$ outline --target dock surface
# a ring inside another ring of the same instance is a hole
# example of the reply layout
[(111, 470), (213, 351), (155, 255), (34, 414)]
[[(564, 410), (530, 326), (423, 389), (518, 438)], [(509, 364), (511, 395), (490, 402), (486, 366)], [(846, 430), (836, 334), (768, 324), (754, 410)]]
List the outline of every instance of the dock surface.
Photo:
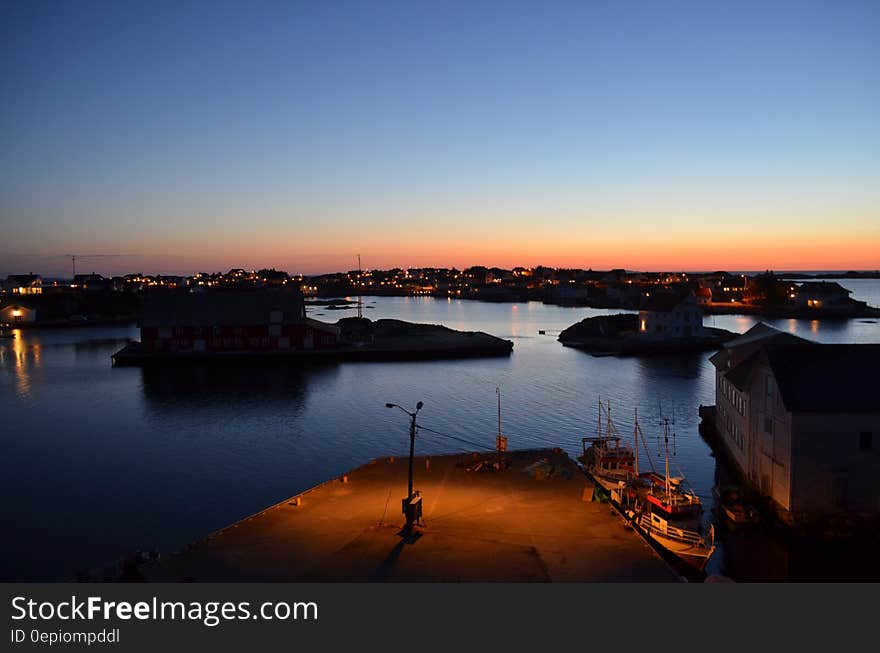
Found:
[(500, 471), (474, 470), (480, 461), (495, 461), (495, 455), (458, 454), (415, 458), (414, 486), (423, 496), (423, 524), (416, 527), (416, 537), (404, 538), (399, 534), (404, 523), (400, 504), (407, 491), (408, 458), (378, 459), (308, 491), (287, 500), (217, 532), (142, 571), (150, 581), (539, 581), (676, 581), (681, 579), (636, 533), (626, 527), (607, 503), (591, 502), (592, 483), (566, 454), (557, 449), (505, 453), (510, 468)]

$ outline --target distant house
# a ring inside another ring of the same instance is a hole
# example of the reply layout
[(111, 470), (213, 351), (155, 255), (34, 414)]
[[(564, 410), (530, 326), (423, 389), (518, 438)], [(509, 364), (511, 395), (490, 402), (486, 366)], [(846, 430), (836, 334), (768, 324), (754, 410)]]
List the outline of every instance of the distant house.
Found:
[(880, 365), (880, 345), (817, 344), (760, 324), (733, 341), (709, 359), (716, 368), (716, 426), (721, 444), (746, 481), (769, 498), (794, 521), (820, 518), (842, 513), (880, 515), (880, 450), (877, 440), (880, 429), (880, 395), (871, 379)]
[(698, 305), (703, 306), (707, 306), (711, 304), (713, 295), (711, 288), (704, 286), (699, 286), (694, 289), (694, 293), (697, 300)]
[(43, 281), (40, 275), (30, 274), (25, 275), (11, 275), (7, 277), (4, 283), (4, 289), (10, 293), (20, 295), (42, 294), (42, 289)]
[(94, 292), (109, 290), (112, 286), (111, 280), (106, 278), (99, 274), (93, 273), (88, 274), (78, 274), (73, 277), (72, 287)]
[(157, 291), (146, 294), (140, 325), (142, 347), (149, 352), (286, 351), (336, 348), (339, 342), (339, 330), (337, 326), (306, 318), (302, 293), (290, 288), (285, 290), (245, 291), (211, 291), (200, 293), (177, 291)]
[(703, 324), (703, 317), (696, 297), (693, 291), (664, 291), (648, 291), (643, 298), (639, 313), (638, 333), (641, 337), (658, 339), (687, 338), (705, 335)]
[(733, 275), (723, 271), (719, 271), (705, 276), (701, 280), (703, 285), (711, 290), (711, 301), (718, 303), (739, 302), (743, 301), (745, 295), (748, 287), (749, 279), (744, 275)]
[(796, 306), (807, 308), (830, 308), (843, 306), (849, 304), (851, 291), (844, 288), (837, 283), (821, 281), (822, 282), (804, 282), (798, 286), (795, 293), (794, 302)]
[(18, 303), (4, 306), (0, 311), (0, 324), (31, 324), (36, 322), (37, 312), (35, 308), (25, 304)]

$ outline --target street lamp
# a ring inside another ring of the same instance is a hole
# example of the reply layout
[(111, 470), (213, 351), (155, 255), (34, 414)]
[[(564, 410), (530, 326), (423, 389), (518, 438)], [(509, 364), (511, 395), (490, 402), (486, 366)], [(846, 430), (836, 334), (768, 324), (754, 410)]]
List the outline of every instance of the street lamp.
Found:
[(406, 517), (405, 533), (408, 535), (411, 533), (414, 520), (413, 499), (413, 469), (414, 447), (416, 428), (416, 416), (423, 406), (423, 401), (418, 401), (414, 412), (408, 411), (398, 404), (390, 403), (385, 404), (387, 408), (398, 408), (404, 412), (411, 418), (410, 429), (410, 446), (409, 461), (408, 484), (408, 492), (407, 496), (404, 500), (404, 513)]

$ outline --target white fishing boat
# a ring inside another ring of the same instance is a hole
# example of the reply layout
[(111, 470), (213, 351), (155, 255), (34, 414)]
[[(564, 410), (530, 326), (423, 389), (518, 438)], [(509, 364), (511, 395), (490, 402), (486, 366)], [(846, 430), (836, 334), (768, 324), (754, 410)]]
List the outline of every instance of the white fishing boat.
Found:
[(669, 521), (655, 512), (649, 510), (638, 515), (638, 525), (644, 531), (656, 542), (689, 564), (703, 571), (715, 550), (714, 537), (714, 526), (710, 525), (708, 531), (704, 533), (698, 528), (688, 528)]
[(638, 477), (638, 481), (628, 484), (628, 498), (632, 507), (626, 511), (627, 516), (652, 540), (690, 565), (702, 571), (715, 551), (714, 526), (710, 524), (707, 530), (702, 527), (702, 505), (698, 496), (693, 491), (684, 488), (684, 477), (671, 477), (669, 466), (669, 423), (666, 419), (664, 436), (665, 450), (665, 472), (661, 475), (655, 471)]

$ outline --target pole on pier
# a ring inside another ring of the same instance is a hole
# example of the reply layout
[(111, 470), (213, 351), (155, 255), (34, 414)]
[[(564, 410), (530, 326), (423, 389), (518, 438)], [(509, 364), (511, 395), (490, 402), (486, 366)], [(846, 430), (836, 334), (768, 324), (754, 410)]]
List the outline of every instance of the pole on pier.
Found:
[(414, 496), (413, 485), (414, 447), (416, 433), (417, 429), (416, 418), (423, 405), (423, 401), (418, 401), (414, 412), (408, 411), (399, 405), (392, 403), (386, 403), (386, 408), (392, 408), (396, 407), (403, 411), (411, 418), (410, 427), (410, 448), (408, 466), (408, 492), (402, 503), (403, 510), (406, 520), (403, 532), (406, 537), (412, 534), (413, 524), (419, 520), (421, 516), (421, 497)]

